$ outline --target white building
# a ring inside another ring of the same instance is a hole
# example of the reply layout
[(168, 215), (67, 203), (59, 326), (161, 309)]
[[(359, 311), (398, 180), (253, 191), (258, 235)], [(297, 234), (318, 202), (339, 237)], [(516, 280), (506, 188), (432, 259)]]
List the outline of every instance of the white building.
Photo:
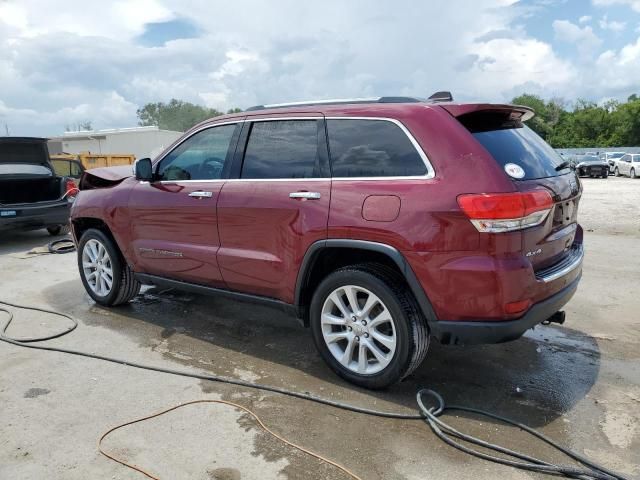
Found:
[(92, 131), (66, 132), (60, 137), (51, 138), (48, 143), (50, 154), (61, 153), (63, 152), (75, 154), (88, 151), (95, 154), (134, 154), (136, 159), (148, 157), (153, 158), (182, 135), (182, 132), (161, 130), (156, 126), (113, 129), (108, 129)]

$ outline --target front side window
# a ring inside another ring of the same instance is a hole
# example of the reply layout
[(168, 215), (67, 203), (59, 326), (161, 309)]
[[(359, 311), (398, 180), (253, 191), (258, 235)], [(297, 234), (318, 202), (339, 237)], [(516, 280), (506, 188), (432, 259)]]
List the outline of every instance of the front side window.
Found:
[(248, 179), (266, 179), (309, 178), (319, 177), (318, 166), (318, 128), (316, 120), (278, 120), (272, 121), (253, 122), (248, 140), (243, 161), (241, 178)]
[(416, 148), (402, 129), (395, 123), (383, 120), (349, 119), (335, 119), (327, 121), (332, 172), (332, 177), (377, 177), (406, 176), (421, 176), (427, 174), (427, 168)]
[(195, 134), (180, 144), (161, 161), (157, 174), (160, 181), (200, 180), (213, 180), (222, 178), (223, 169), (228, 158), (229, 149), (236, 125), (230, 124), (206, 129)]

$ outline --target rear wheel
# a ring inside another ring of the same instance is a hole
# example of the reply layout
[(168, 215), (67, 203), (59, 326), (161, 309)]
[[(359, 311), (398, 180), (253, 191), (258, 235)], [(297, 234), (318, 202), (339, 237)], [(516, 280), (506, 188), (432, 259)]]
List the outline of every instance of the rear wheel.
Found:
[(312, 332), (315, 344), (323, 358), (336, 373), (347, 380), (363, 387), (375, 389), (384, 388), (404, 378), (420, 365), (426, 354), (429, 340), (426, 320), (418, 308), (414, 299), (404, 286), (403, 278), (394, 271), (381, 265), (366, 264), (342, 268), (330, 274), (321, 282), (313, 296), (310, 312)]
[(70, 233), (70, 229), (69, 225), (59, 225), (57, 226), (51, 227), (47, 227), (47, 230), (49, 234), (53, 236), (62, 235), (66, 235)]
[(113, 241), (101, 231), (96, 229), (89, 229), (82, 236), (78, 245), (78, 265), (82, 282), (89, 295), (98, 303), (105, 306), (113, 306), (126, 303), (138, 294), (141, 286), (135, 278), (131, 269), (124, 261), (119, 251)]
[(636, 173), (634, 168), (633, 167), (630, 171), (630, 178), (635, 179), (636, 177)]

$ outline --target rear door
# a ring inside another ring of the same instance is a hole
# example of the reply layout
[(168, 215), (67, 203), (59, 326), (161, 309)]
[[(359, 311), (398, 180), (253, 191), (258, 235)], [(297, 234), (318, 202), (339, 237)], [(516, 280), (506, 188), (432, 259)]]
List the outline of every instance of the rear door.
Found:
[(537, 134), (505, 110), (501, 113), (493, 111), (486, 112), (474, 112), (473, 118), (459, 118), (472, 134), (504, 169), (505, 173), (510, 176), (515, 188), (522, 192), (538, 189), (546, 190), (551, 194), (554, 204), (546, 219), (542, 224), (522, 230), (522, 244), (523, 254), (529, 259), (535, 271), (557, 262), (569, 252), (575, 240), (577, 229), (577, 214), (582, 188), (576, 173), (565, 165), (565, 160)]
[(237, 179), (230, 179), (222, 189), (218, 203), (218, 221), (221, 247), (218, 253), (218, 260), (224, 280), (229, 288), (248, 293), (280, 299), (289, 303), (293, 302), (296, 277), (302, 260), (309, 246), (316, 241), (326, 238), (331, 186), (329, 175), (324, 124), (322, 116), (318, 114), (294, 118), (278, 116), (265, 118), (255, 117), (246, 122), (240, 142), (246, 148), (236, 157)]
[(133, 246), (138, 271), (169, 278), (211, 286), (224, 286), (216, 258), (219, 245), (216, 204), (234, 155), (241, 122), (210, 126), (198, 131), (179, 144), (155, 165), (155, 180), (151, 182), (139, 182), (132, 190), (129, 201)]

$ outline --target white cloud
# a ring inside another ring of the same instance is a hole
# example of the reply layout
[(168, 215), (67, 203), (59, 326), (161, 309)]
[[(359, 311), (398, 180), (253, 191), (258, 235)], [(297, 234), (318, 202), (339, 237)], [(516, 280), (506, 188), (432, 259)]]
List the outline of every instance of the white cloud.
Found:
[(612, 20), (608, 20), (608, 15), (605, 14), (600, 20), (599, 23), (600, 28), (604, 30), (610, 30), (616, 32), (620, 32), (624, 30), (626, 26), (626, 22), (616, 21)]
[[(380, 2), (328, 0), (315, 6), (296, 0), (214, 2), (177, 0), (105, 1), (96, 9), (79, 0), (0, 0), (0, 127), (6, 122), (15, 134), (55, 135), (62, 132), (65, 124), (91, 119), (95, 128), (133, 126), (136, 122), (135, 109), (145, 103), (176, 98), (222, 109), (305, 99), (388, 95), (428, 95), (434, 91), (448, 89), (460, 100), (506, 101), (525, 91), (551, 96), (599, 98), (603, 96), (627, 96), (636, 87), (638, 75), (622, 80), (613, 88), (600, 78), (626, 68), (627, 50), (611, 51), (612, 73), (599, 74), (602, 43), (590, 27), (560, 21), (553, 26), (558, 41), (578, 43), (580, 58), (562, 58), (549, 42), (529, 35), (521, 19), (533, 11), (512, 0), (461, 0), (454, 3), (449, 0)], [(200, 37), (170, 41), (155, 47), (145, 47), (136, 40), (145, 30), (145, 24), (177, 19), (194, 24)]]
[(588, 15), (584, 15), (579, 18), (579, 23), (582, 24), (590, 22), (592, 19), (592, 17)]
[(595, 6), (604, 6), (621, 5), (625, 5), (631, 7), (635, 12), (640, 12), (640, 0), (591, 0)]
[(586, 58), (592, 56), (601, 45), (602, 41), (593, 31), (590, 26), (580, 27), (566, 20), (554, 20), (553, 27), (556, 39), (565, 42), (575, 44), (582, 58)]

